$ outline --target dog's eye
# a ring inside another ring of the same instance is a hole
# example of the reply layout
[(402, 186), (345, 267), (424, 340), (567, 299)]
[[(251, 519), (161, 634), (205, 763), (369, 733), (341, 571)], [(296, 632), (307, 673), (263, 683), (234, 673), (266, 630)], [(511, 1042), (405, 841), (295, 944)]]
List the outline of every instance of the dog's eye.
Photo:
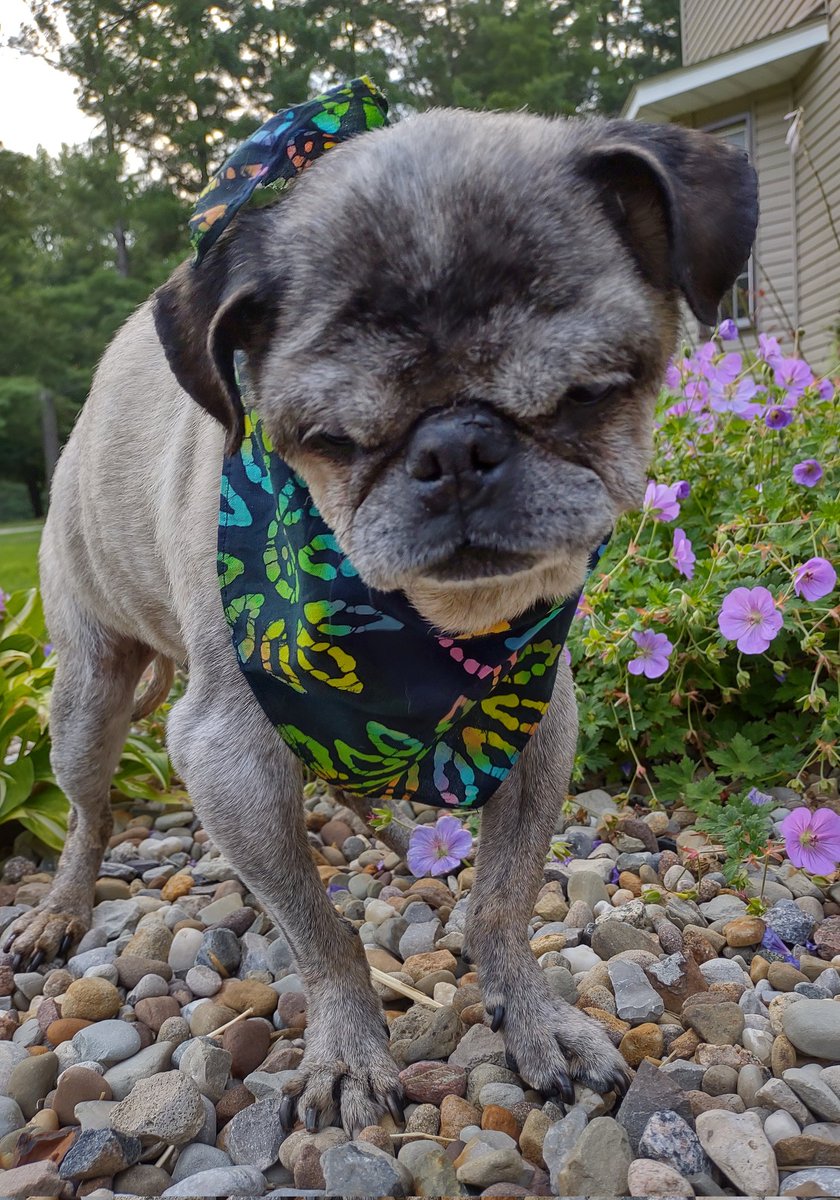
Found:
[(308, 432), (301, 431), (301, 442), (306, 450), (336, 458), (349, 456), (356, 448), (356, 443), (348, 436), (342, 432), (325, 430), (313, 430)]
[(575, 385), (568, 389), (565, 397), (577, 405), (591, 407), (611, 397), (616, 389), (616, 385), (612, 383), (596, 384), (589, 385)]

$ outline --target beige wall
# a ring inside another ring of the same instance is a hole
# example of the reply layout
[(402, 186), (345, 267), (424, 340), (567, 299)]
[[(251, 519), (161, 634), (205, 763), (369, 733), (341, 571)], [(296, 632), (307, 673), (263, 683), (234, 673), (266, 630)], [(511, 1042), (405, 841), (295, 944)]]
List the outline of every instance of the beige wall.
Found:
[(817, 365), (837, 364), (834, 347), (840, 321), (840, 251), (815, 174), (815, 168), (831, 206), (835, 227), (840, 235), (840, 0), (829, 0), (830, 42), (796, 80), (793, 89), (794, 106), (804, 108), (804, 147), (795, 158), (795, 190), (799, 304), (800, 322), (804, 329), (803, 352)]
[(825, 0), (681, 0), (681, 28), (683, 65), (690, 65), (787, 29), (824, 10), (826, 6)]
[[(827, 12), (831, 39), (794, 81), (735, 102), (698, 111), (685, 118), (685, 123), (701, 128), (749, 116), (751, 153), (759, 174), (761, 213), (754, 257), (755, 331), (781, 335), (790, 346), (795, 328), (802, 328), (801, 351), (819, 371), (837, 366), (837, 338), (840, 331), (840, 251), (814, 170), (818, 173), (830, 205), (835, 226), (840, 234), (840, 0), (817, 4), (777, 0), (682, 0), (683, 18), (688, 17), (688, 63), (777, 31), (817, 12)], [(804, 134), (799, 152), (794, 158), (785, 142), (785, 115), (801, 106), (804, 110)], [(698, 54), (698, 39), (704, 54)]]

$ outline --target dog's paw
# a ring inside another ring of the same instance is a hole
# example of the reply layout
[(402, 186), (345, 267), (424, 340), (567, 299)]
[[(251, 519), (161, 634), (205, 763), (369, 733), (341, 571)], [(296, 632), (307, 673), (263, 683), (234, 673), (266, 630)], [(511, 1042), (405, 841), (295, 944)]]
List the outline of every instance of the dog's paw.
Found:
[(552, 996), (547, 987), (535, 987), (523, 1002), (521, 995), (506, 998), (501, 991), (486, 995), (488, 1022), (503, 1033), (509, 1064), (528, 1084), (547, 1095), (557, 1095), (565, 1103), (571, 1104), (575, 1102), (574, 1083), (578, 1082), (601, 1094), (612, 1092), (623, 1095), (630, 1083), (630, 1071), (626, 1062), (597, 1023), (558, 997)]
[(17, 919), (4, 931), (3, 952), (12, 954), (13, 970), (35, 971), (41, 964), (66, 955), (68, 950), (88, 931), (90, 920), (73, 912), (57, 911), (53, 907), (40, 906)]
[(309, 1133), (328, 1126), (340, 1124), (352, 1138), (367, 1126), (377, 1124), (383, 1113), (388, 1111), (397, 1123), (403, 1120), (403, 1097), (396, 1066), (388, 1054), (383, 1054), (379, 1060), (363, 1065), (352, 1066), (341, 1060), (318, 1062), (305, 1056), (297, 1072), (297, 1078), (285, 1085), (280, 1121), (290, 1130), (297, 1116)]

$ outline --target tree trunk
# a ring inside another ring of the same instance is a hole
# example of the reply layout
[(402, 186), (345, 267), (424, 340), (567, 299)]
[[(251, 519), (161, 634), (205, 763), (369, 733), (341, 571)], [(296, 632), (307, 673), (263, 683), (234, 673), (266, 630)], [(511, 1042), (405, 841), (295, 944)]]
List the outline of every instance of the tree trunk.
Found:
[(37, 520), (44, 516), (44, 511), (42, 498), (38, 479), (36, 475), (28, 472), (24, 480), (28, 493), (33, 515)]
[(40, 394), (44, 456), (45, 476), (48, 491), (51, 484), (52, 477), (59, 454), (59, 442), (58, 425), (54, 399), (52, 393), (46, 389), (42, 389)]
[(116, 247), (116, 254), (115, 263), (117, 271), (122, 277), (128, 277), (130, 272), (128, 252), (123, 221), (120, 218), (116, 223), (113, 229), (113, 233)]

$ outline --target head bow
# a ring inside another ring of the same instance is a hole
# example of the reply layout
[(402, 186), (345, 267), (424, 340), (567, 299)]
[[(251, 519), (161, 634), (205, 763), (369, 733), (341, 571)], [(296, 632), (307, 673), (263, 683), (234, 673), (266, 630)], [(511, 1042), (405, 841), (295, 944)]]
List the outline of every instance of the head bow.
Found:
[(189, 221), (196, 266), (258, 186), (265, 186), (280, 180), (290, 180), (328, 149), (357, 134), (387, 124), (388, 101), (366, 75), (330, 90), (304, 103), (281, 110), (264, 123), (254, 134), (238, 146), (203, 190)]

